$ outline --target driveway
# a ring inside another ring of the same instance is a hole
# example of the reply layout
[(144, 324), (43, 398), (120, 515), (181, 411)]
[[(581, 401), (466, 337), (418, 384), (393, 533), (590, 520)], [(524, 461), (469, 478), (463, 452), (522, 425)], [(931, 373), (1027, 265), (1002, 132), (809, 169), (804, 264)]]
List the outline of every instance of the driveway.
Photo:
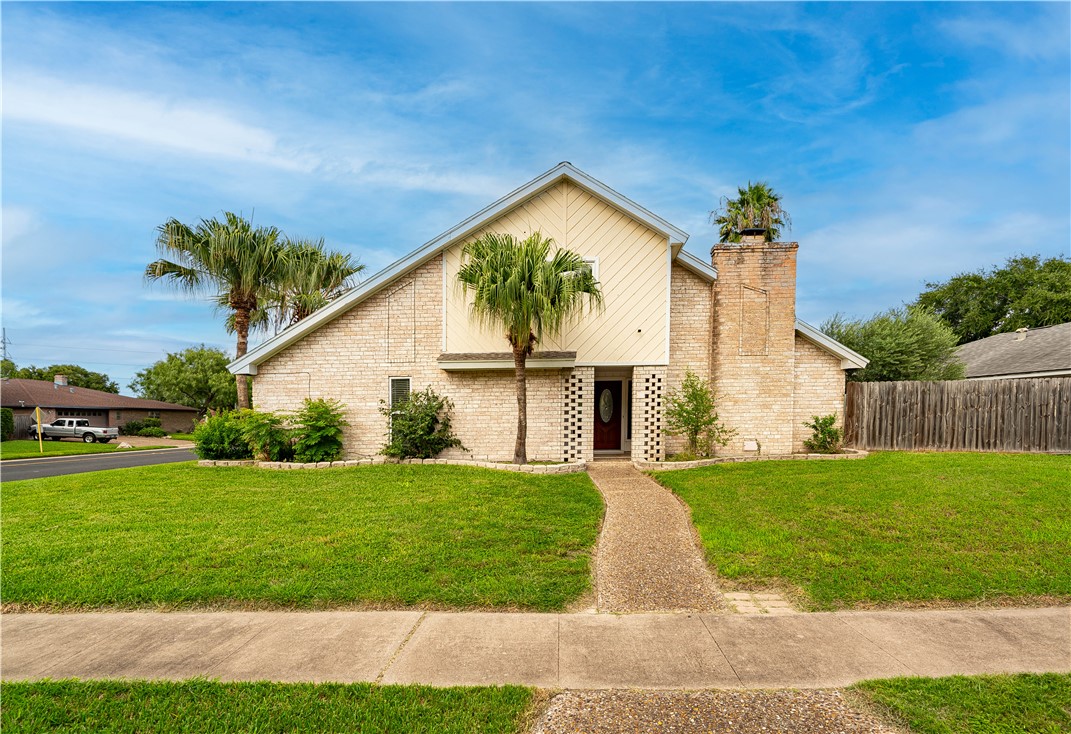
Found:
[(135, 467), (196, 460), (192, 449), (181, 447), (173, 447), (155, 450), (127, 451), (104, 454), (94, 454), (7, 460), (0, 464), (0, 482), (57, 476), (103, 470)]

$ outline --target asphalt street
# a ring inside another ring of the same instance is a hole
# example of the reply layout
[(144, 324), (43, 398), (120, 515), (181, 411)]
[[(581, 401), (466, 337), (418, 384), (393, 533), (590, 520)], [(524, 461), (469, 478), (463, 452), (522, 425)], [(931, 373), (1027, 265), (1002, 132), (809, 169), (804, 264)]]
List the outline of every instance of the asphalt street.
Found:
[(57, 476), (95, 471), (145, 466), (195, 460), (195, 455), (191, 450), (182, 448), (134, 451), (125, 451), (116, 453), (9, 460), (0, 463), (0, 482)]

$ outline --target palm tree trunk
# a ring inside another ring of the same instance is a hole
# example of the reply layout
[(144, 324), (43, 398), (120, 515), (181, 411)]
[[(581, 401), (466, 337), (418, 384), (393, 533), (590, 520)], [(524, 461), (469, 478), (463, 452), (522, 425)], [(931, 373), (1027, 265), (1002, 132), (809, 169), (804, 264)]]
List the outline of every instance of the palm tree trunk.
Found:
[(517, 434), (515, 448), (514, 463), (522, 465), (527, 463), (526, 452), (527, 411), (526, 376), (526, 366), (527, 348), (514, 346), (513, 351), (515, 370), (516, 392), (518, 413)]
[[(247, 353), (248, 345), (248, 336), (250, 316), (250, 310), (243, 308), (236, 308), (234, 321), (235, 331), (237, 335), (236, 358), (240, 358)], [(237, 400), (237, 408), (243, 409), (252, 407), (248, 387), (248, 378), (242, 374), (236, 374)]]

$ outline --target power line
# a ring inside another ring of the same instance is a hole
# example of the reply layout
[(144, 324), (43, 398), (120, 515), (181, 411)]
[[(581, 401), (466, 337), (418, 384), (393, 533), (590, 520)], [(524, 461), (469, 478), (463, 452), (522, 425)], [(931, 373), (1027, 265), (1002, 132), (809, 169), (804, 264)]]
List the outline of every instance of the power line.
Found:
[(78, 347), (65, 345), (45, 344), (35, 344), (23, 343), (22, 346), (62, 349), (67, 350), (69, 349), (82, 350), (116, 352), (150, 354), (157, 354), (164, 350), (162, 348), (158, 350), (133, 350), (125, 349)]

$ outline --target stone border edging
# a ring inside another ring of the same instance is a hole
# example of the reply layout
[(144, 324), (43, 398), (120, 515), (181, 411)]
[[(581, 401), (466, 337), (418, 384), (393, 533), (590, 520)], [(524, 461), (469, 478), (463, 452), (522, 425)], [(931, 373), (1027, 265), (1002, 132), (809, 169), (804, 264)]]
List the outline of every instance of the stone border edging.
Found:
[(459, 459), (420, 459), (390, 460), (382, 457), (354, 460), (311, 463), (277, 462), (259, 462), (251, 460), (199, 460), (197, 465), (212, 467), (253, 467), (277, 470), (337, 468), (389, 464), (424, 464), (468, 466), (521, 473), (544, 474), (566, 474), (583, 472), (587, 470), (586, 462), (541, 465), (505, 463)]
[(869, 452), (863, 450), (845, 449), (843, 453), (833, 454), (788, 454), (761, 456), (744, 456), (716, 457), (691, 461), (674, 462), (670, 461), (656, 462), (641, 460), (632, 461), (636, 468), (645, 471), (666, 471), (690, 469), (725, 463), (738, 463), (764, 461), (804, 460), (843, 460), (862, 459), (868, 456)]

